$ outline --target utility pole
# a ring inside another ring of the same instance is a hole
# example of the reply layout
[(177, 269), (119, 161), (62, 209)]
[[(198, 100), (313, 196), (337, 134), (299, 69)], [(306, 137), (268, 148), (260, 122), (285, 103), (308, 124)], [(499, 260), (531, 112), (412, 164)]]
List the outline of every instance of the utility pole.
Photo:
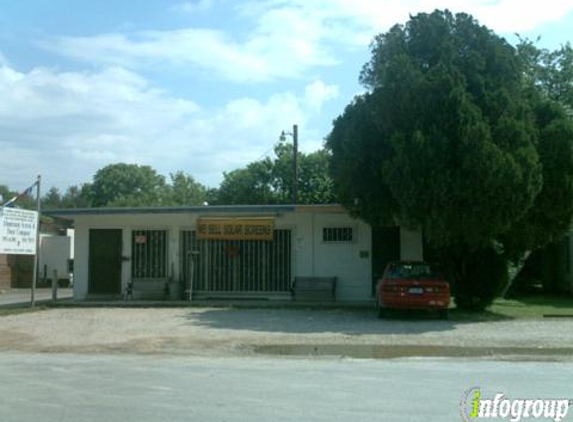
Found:
[(279, 138), (281, 142), (285, 141), (287, 135), (293, 137), (293, 148), (292, 165), (293, 169), (292, 192), (292, 205), (296, 205), (298, 198), (298, 166), (297, 162), (298, 158), (298, 125), (293, 125), (293, 129), (292, 133), (288, 133), (283, 130)]
[(39, 255), (40, 226), (41, 204), (41, 175), (38, 175), (36, 184), (37, 192), (37, 219), (36, 242), (36, 252), (34, 256), (33, 275), (31, 293), (31, 307), (34, 308), (35, 306), (35, 297), (37, 281), (39, 260)]
[(294, 124), (293, 127), (293, 182), (292, 197), (292, 201), (293, 205), (297, 205), (298, 187), (298, 166), (297, 162), (298, 156), (298, 125)]

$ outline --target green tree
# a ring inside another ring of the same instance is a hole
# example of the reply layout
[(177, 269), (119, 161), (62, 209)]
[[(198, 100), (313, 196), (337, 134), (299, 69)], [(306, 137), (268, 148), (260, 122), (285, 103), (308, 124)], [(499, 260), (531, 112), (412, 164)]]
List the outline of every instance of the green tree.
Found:
[[(36, 192), (35, 187), (31, 195), (25, 195), (19, 198), (14, 205), (14, 206), (25, 209), (35, 210), (37, 206), (35, 196)], [(0, 185), (0, 196), (2, 197), (2, 201), (0, 201), (0, 205), (2, 205), (16, 196), (22, 192), (14, 191), (10, 190), (8, 186), (4, 185)]]
[(79, 186), (74, 185), (69, 187), (66, 191), (62, 196), (61, 201), (61, 208), (85, 208), (91, 206), (91, 202), (90, 198), (91, 194), (91, 184), (86, 183)]
[(334, 184), (329, 172), (329, 168), (330, 156), (328, 150), (322, 149), (311, 153), (302, 155), (299, 169), (298, 202), (302, 204), (330, 204), (338, 201), (334, 194)]
[[(293, 147), (291, 143), (281, 142), (274, 147), (275, 157), (262, 159), (249, 164), (244, 168), (238, 169), (224, 174), (224, 179), (219, 188), (214, 203), (221, 204), (292, 204), (293, 176)], [(298, 192), (298, 204), (304, 204), (331, 203), (335, 201), (333, 190), (333, 183), (328, 170), (329, 160), (328, 151), (320, 150), (315, 152), (307, 154), (299, 152), (297, 156), (298, 174), (297, 188)]]
[(553, 51), (546, 49), (537, 47), (536, 42), (529, 39), (520, 37), (520, 41), (517, 46), (518, 53), (524, 64), (526, 78), (526, 82), (540, 90), (542, 95), (550, 99), (561, 103), (566, 107), (570, 116), (573, 112), (573, 49), (570, 43), (567, 43), (558, 49)]
[(272, 184), (273, 179), (272, 172), (273, 162), (267, 158), (266, 159), (250, 163), (247, 167), (224, 173), (224, 178), (217, 192), (216, 198), (212, 198), (212, 204), (227, 205), (276, 204), (278, 200)]
[(142, 166), (131, 164), (120, 163), (106, 166), (96, 172), (92, 182), (76, 186), (70, 186), (63, 195), (54, 187), (44, 196), (44, 201), (49, 208), (75, 208), (113, 206), (173, 206), (200, 205), (204, 203), (207, 198), (207, 189), (191, 176), (181, 171), (170, 174), (170, 184), (166, 183), (164, 176), (160, 175), (151, 166)]
[(109, 165), (97, 171), (89, 188), (89, 196), (91, 205), (95, 207), (110, 206), (158, 206), (163, 205), (165, 198), (165, 194), (166, 184), (164, 176), (158, 174), (154, 169), (149, 166), (132, 164), (119, 163)]
[(206, 187), (199, 183), (191, 176), (179, 170), (178, 172), (170, 174), (171, 183), (167, 191), (168, 198), (165, 201), (165, 205), (190, 206), (202, 205), (207, 200), (207, 192)]
[(46, 194), (42, 197), (42, 209), (48, 210), (52, 210), (62, 208), (62, 198), (59, 189), (55, 187), (51, 187)]
[[(527, 82), (525, 65), (517, 50), (467, 14), (452, 15), (448, 10), (413, 16), (405, 25), (397, 25), (374, 39), (371, 60), (364, 66), (360, 79), (369, 91), (354, 100), (334, 123), (326, 144), (332, 153), (332, 174), (341, 202), (355, 215), (375, 225), (396, 223), (422, 229), (431, 247), (450, 270), (458, 306), (482, 309), (490, 303), (506, 278), (507, 248), (516, 254), (536, 245), (515, 241), (517, 232), (525, 225), (555, 232), (563, 229), (552, 224), (571, 216), (571, 211), (561, 209), (562, 214), (546, 227), (532, 216), (536, 207), (545, 207), (554, 190), (544, 190), (544, 176), (560, 179), (562, 170), (551, 171), (548, 167), (555, 150), (566, 152), (571, 144), (570, 125), (558, 105), (549, 98), (538, 95), (536, 85)], [(554, 185), (563, 187), (567, 196), (572, 188), (561, 180)], [(562, 160), (571, 163), (572, 155), (565, 155)], [(548, 209), (537, 209), (538, 214)]]
[(5, 185), (0, 185), (0, 201), (1, 205), (13, 198), (15, 196), (13, 192)]

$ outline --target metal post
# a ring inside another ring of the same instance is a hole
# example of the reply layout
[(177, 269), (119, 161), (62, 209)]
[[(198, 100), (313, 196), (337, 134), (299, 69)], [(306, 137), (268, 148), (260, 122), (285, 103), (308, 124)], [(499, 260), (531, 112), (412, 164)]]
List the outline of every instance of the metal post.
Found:
[(54, 269), (53, 271), (52, 286), (52, 301), (55, 302), (57, 301), (57, 296), (58, 278), (58, 274), (57, 269)]
[(292, 193), (293, 197), (292, 200), (294, 206), (297, 202), (298, 178), (298, 167), (297, 163), (298, 155), (298, 127), (295, 123), (293, 126), (293, 189)]
[(31, 307), (34, 308), (35, 306), (35, 295), (37, 282), (39, 259), (40, 233), (40, 225), (41, 203), (41, 175), (38, 175), (36, 184), (37, 190), (37, 220), (36, 243), (36, 252), (34, 256), (33, 275), (31, 293)]
[(194, 283), (194, 277), (195, 261), (196, 257), (199, 253), (198, 251), (192, 250), (191, 251), (187, 251), (188, 267), (189, 281), (189, 301), (192, 301), (193, 297)]

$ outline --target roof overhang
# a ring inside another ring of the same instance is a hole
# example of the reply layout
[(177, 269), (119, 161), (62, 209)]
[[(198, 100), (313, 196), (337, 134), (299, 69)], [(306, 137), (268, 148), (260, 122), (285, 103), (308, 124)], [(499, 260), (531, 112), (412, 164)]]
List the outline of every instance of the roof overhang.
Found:
[(223, 215), (234, 214), (244, 215), (263, 214), (272, 214), (302, 212), (344, 212), (344, 210), (340, 205), (326, 204), (320, 205), (247, 205), (195, 206), (157, 207), (115, 207), (83, 208), (52, 210), (43, 211), (43, 214), (48, 216), (72, 220), (78, 217), (85, 216), (116, 215), (145, 214), (219, 214)]

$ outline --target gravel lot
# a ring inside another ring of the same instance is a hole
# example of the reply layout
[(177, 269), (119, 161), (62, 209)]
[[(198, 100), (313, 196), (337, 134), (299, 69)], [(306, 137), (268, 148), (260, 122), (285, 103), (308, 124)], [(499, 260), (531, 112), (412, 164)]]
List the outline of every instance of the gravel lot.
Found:
[(571, 320), (517, 320), (494, 322), (465, 322), (430, 320), (377, 320), (373, 311), (349, 309), (272, 309), (186, 308), (56, 308), (37, 312), (0, 316), (0, 351), (163, 354), (217, 356), (249, 355), (259, 347), (282, 345), (351, 345), (383, 345), (534, 348), (573, 348), (573, 325)]

